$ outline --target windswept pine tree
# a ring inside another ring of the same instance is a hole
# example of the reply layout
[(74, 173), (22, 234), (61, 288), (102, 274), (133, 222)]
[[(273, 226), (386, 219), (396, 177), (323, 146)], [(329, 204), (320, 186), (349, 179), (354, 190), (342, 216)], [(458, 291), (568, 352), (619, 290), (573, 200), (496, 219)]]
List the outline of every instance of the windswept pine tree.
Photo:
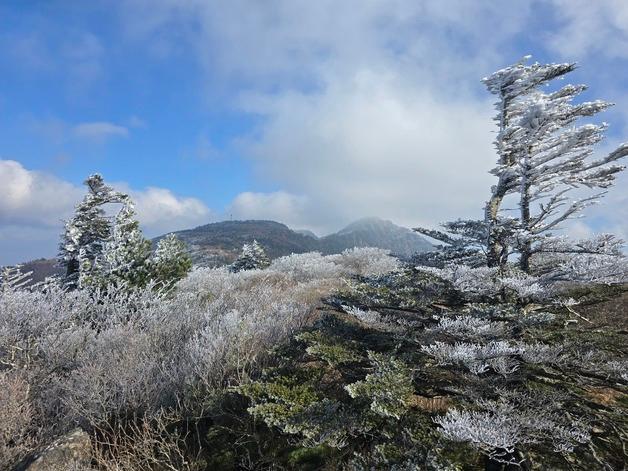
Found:
[(238, 272), (243, 270), (260, 269), (266, 268), (270, 265), (270, 261), (265, 252), (264, 248), (255, 240), (250, 244), (244, 244), (240, 255), (233, 263), (230, 267), (231, 272)]
[[(451, 262), (472, 267), (486, 266), (504, 271), (512, 257), (517, 255), (519, 268), (525, 273), (549, 275), (552, 279), (595, 280), (609, 280), (613, 272), (619, 280), (626, 275), (626, 262), (621, 251), (621, 241), (610, 235), (602, 235), (589, 240), (577, 241), (556, 234), (567, 220), (579, 217), (584, 209), (597, 202), (614, 183), (615, 175), (626, 168), (617, 162), (628, 155), (628, 143), (621, 145), (604, 157), (594, 158), (594, 146), (602, 141), (607, 124), (581, 124), (580, 119), (594, 116), (613, 105), (601, 100), (578, 103), (573, 102), (587, 87), (583, 85), (566, 85), (554, 91), (546, 90), (553, 80), (561, 78), (577, 68), (574, 63), (526, 65), (525, 57), (521, 62), (496, 72), (483, 80), (489, 91), (499, 97), (496, 103), (498, 131), (494, 144), (497, 152), (497, 164), (490, 172), (497, 177), (497, 184), (491, 188), (491, 196), (485, 207), (485, 220), (460, 220), (443, 224), (443, 231), (421, 228), (416, 230), (443, 243), (438, 252), (425, 254), (417, 260), (418, 264), (441, 268)], [(507, 216), (502, 204), (506, 198), (516, 201), (519, 211), (518, 217)], [(593, 194), (583, 194), (592, 189)]]
[(58, 263), (65, 270), (64, 285), (75, 288), (79, 286), (81, 275), (89, 277), (91, 272), (98, 269), (98, 260), (102, 254), (105, 242), (112, 236), (112, 224), (111, 217), (106, 214), (106, 205), (124, 203), (127, 196), (106, 185), (101, 175), (95, 174), (88, 177), (84, 183), (88, 187), (88, 192), (81, 203), (77, 205), (74, 216), (66, 222), (59, 249)]
[[(575, 104), (574, 100), (586, 89), (585, 85), (566, 85), (552, 92), (541, 89), (576, 69), (575, 63), (526, 65), (523, 61), (498, 71), (483, 80), (489, 91), (499, 97), (496, 103), (498, 130), (495, 146), (498, 154), (497, 166), (490, 171), (499, 179), (486, 206), (485, 217), (487, 228), (487, 258), (489, 266), (502, 265), (506, 262), (509, 251), (503, 239), (512, 232), (513, 224), (502, 217), (502, 200), (509, 195), (516, 195), (520, 212), (514, 231), (514, 250), (520, 254), (519, 263), (522, 270), (529, 272), (531, 255), (542, 252), (554, 232), (567, 220), (578, 216), (583, 209), (595, 203), (613, 183), (616, 174), (626, 168), (616, 162), (628, 154), (628, 144), (623, 144), (604, 157), (593, 159), (594, 147), (603, 139), (607, 124), (578, 124), (579, 119), (593, 116), (609, 108), (611, 103), (599, 100)], [(592, 195), (573, 197), (571, 192), (585, 188), (595, 190)]]

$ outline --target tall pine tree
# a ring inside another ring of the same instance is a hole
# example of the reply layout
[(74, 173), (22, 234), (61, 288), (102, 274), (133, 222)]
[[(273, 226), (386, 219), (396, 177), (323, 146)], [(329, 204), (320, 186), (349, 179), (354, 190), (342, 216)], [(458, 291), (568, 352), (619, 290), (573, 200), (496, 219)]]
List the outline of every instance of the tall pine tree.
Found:
[(89, 191), (81, 203), (77, 204), (74, 216), (66, 222), (59, 249), (58, 263), (65, 271), (63, 278), (64, 284), (71, 288), (79, 287), (82, 279), (89, 279), (92, 273), (98, 270), (98, 259), (101, 257), (105, 242), (109, 239), (112, 233), (112, 224), (111, 217), (107, 215), (105, 209), (106, 205), (114, 203), (124, 203), (126, 196), (122, 193), (118, 192), (105, 184), (102, 177), (97, 173), (88, 177), (85, 183)]
[[(520, 269), (530, 271), (530, 258), (548, 245), (548, 240), (564, 221), (578, 216), (584, 208), (595, 203), (614, 182), (615, 175), (625, 168), (615, 162), (628, 155), (628, 144), (622, 145), (604, 157), (596, 159), (592, 158), (594, 146), (603, 139), (607, 124), (578, 124), (581, 118), (590, 117), (610, 107), (611, 103), (598, 100), (574, 104), (573, 100), (587, 89), (584, 85), (566, 85), (553, 92), (543, 90), (553, 79), (561, 78), (575, 69), (575, 64), (526, 64), (521, 62), (497, 72), (484, 79), (488, 89), (499, 97), (496, 106), (497, 110), (498, 134), (495, 143), (498, 153), (497, 166), (491, 171), (498, 179), (486, 208), (486, 222), (488, 229), (487, 253), (489, 265), (503, 264), (507, 255), (503, 234), (514, 235), (512, 242), (520, 257)], [(519, 205), (519, 217), (513, 231), (511, 221), (505, 224), (501, 212), (501, 203), (507, 195), (514, 195)], [(594, 194), (577, 198), (569, 197), (572, 191), (583, 188), (598, 190)]]
[(101, 281), (107, 284), (120, 285), (124, 283), (130, 286), (144, 286), (148, 281), (150, 274), (150, 267), (151, 243), (143, 235), (136, 217), (133, 204), (129, 197), (126, 197), (123, 206), (117, 214), (115, 218), (111, 235), (104, 245), (102, 259)]

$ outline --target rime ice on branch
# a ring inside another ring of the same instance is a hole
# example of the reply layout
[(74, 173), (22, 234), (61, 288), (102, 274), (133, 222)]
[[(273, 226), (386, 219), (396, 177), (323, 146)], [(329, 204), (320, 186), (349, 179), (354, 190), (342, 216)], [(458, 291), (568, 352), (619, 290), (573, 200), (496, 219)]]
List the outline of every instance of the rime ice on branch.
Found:
[[(566, 85), (557, 89), (547, 87), (553, 80), (561, 78), (577, 68), (574, 63), (526, 65), (527, 56), (520, 62), (496, 72), (483, 80), (489, 91), (497, 96), (495, 121), (498, 125), (498, 134), (494, 142), (498, 157), (496, 165), (490, 172), (497, 177), (497, 184), (491, 188), (491, 196), (485, 207), (485, 220), (460, 220), (443, 224), (443, 231), (420, 228), (414, 229), (443, 243), (438, 251), (422, 255), (416, 261), (418, 265), (442, 268), (453, 263), (476, 268), (486, 266), (503, 271), (509, 264), (510, 256), (517, 256), (519, 268), (527, 274), (541, 275), (551, 280), (610, 282), (628, 279), (628, 265), (619, 248), (623, 241), (604, 234), (588, 241), (573, 241), (555, 234), (567, 220), (579, 217), (584, 209), (597, 202), (613, 184), (617, 173), (625, 168), (619, 161), (628, 155), (628, 143), (623, 144), (604, 157), (594, 157), (594, 147), (603, 140), (607, 124), (582, 124), (581, 120), (606, 110), (613, 104), (599, 100), (574, 104), (575, 99), (586, 89), (585, 85)], [(519, 211), (518, 217), (505, 216), (502, 206), (506, 197), (516, 200)]]
[[(500, 214), (502, 200), (508, 195), (516, 195), (519, 204), (520, 214), (514, 236), (514, 248), (520, 255), (520, 268), (529, 272), (531, 255), (541, 251), (547, 239), (565, 220), (576, 217), (586, 207), (596, 202), (613, 183), (616, 174), (625, 168), (616, 162), (628, 154), (628, 144), (623, 144), (603, 158), (592, 158), (594, 146), (603, 139), (607, 124), (577, 124), (579, 119), (592, 116), (611, 107), (611, 103), (599, 100), (577, 104), (572, 101), (588, 88), (584, 85), (566, 85), (552, 92), (541, 89), (555, 79), (561, 78), (576, 68), (574, 63), (525, 65), (525, 60), (514, 65), (498, 71), (483, 80), (489, 91), (499, 97), (496, 103), (498, 130), (495, 146), (498, 154), (497, 166), (490, 171), (498, 178), (498, 183), (492, 188), (491, 197), (486, 206), (485, 219), (487, 226), (487, 254), (489, 266), (504, 265), (508, 252), (503, 235), (509, 233)], [(595, 190), (593, 195), (572, 199), (568, 197), (570, 192), (584, 187)]]
[(58, 261), (60, 266), (65, 269), (64, 281), (67, 286), (78, 287), (81, 274), (88, 274), (97, 269), (98, 258), (102, 253), (105, 243), (112, 234), (112, 225), (111, 218), (106, 215), (105, 205), (115, 203), (123, 203), (127, 196), (106, 185), (100, 175), (95, 174), (88, 177), (84, 183), (88, 188), (88, 193), (76, 207), (74, 216), (66, 222), (59, 249)]

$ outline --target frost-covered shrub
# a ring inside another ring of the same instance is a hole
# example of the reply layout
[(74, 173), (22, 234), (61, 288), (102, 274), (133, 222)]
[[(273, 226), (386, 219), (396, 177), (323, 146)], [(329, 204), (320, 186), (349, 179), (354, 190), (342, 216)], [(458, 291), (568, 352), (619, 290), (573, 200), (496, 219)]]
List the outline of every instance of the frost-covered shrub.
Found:
[(484, 365), (489, 361), (500, 357), (516, 355), (522, 353), (522, 348), (507, 341), (492, 341), (484, 345), (475, 343), (459, 342), (452, 344), (441, 342), (436, 342), (432, 345), (422, 346), (422, 351), (436, 359), (438, 364), (461, 364), (471, 368), (478, 368), (479, 364)]
[(524, 344), (521, 354), (522, 359), (527, 363), (538, 364), (557, 364), (561, 362), (561, 356), (563, 353), (564, 349), (562, 345), (549, 345), (538, 343), (534, 343), (530, 344)]
[(455, 318), (445, 317), (441, 317), (437, 325), (428, 329), (426, 331), (437, 333), (443, 332), (451, 335), (471, 338), (476, 337), (497, 337), (506, 334), (508, 330), (506, 322), (498, 322), (480, 318), (469, 315), (464, 316), (456, 316)]
[(146, 288), (122, 289), (118, 286), (68, 291), (53, 283), (44, 290), (26, 290), (6, 284), (0, 295), (0, 363), (11, 371), (24, 370), (31, 389), (35, 424), (56, 435), (77, 423), (89, 428), (99, 428), (119, 417), (144, 416), (162, 409), (200, 407), (196, 400), (246, 376), (271, 347), (290, 337), (305, 323), (322, 296), (340, 284), (336, 270), (323, 270), (306, 280), (297, 271), (253, 270), (234, 273), (224, 269), (197, 269), (178, 284), (174, 291), (160, 289), (151, 282)]
[(354, 316), (358, 319), (366, 324), (369, 324), (381, 326), (385, 323), (382, 322), (382, 317), (379, 312), (371, 310), (363, 310), (355, 306), (349, 306), (343, 305), (342, 307), (345, 312)]
[(603, 370), (607, 372), (612, 376), (621, 378), (628, 383), (628, 360), (624, 359), (619, 360), (614, 360), (608, 361), (603, 364)]
[(323, 256), (318, 252), (311, 252), (300, 254), (293, 254), (275, 259), (268, 269), (283, 273), (297, 281), (308, 281), (318, 279), (336, 278), (341, 276), (344, 271), (342, 267), (336, 263), (337, 257), (331, 256)]
[(382, 249), (369, 247), (354, 247), (356, 248), (344, 250), (337, 258), (337, 263), (345, 269), (348, 273), (366, 276), (374, 276), (383, 274), (398, 270), (400, 266), (399, 260), (390, 255), (390, 251)]
[[(0, 296), (0, 364), (10, 372), (26, 371), (25, 380), (30, 387), (34, 424), (51, 434), (59, 434), (76, 422), (90, 428), (102, 427), (116, 417), (142, 416), (173, 407), (199, 407), (195, 401), (199, 394), (209, 394), (245, 377), (272, 346), (291, 336), (303, 326), (322, 296), (343, 285), (341, 275), (352, 275), (351, 269), (338, 263), (337, 257), (305, 254), (281, 258), (272, 268), (261, 270), (244, 270), (233, 274), (228, 268), (194, 270), (172, 290), (162, 289), (153, 282), (142, 288), (127, 289), (122, 286), (109, 285), (88, 290), (66, 290), (58, 284), (49, 284), (43, 289), (26, 290), (21, 286), (22, 274), (5, 271)], [(311, 352), (318, 355), (335, 353), (319, 341)], [(369, 256), (366, 260), (380, 266), (381, 258)]]
[(486, 344), (459, 342), (452, 344), (437, 342), (431, 345), (425, 345), (421, 347), (422, 351), (436, 360), (439, 365), (462, 365), (475, 374), (481, 374), (491, 369), (497, 373), (505, 375), (515, 372), (519, 366), (519, 362), (513, 357), (518, 356), (528, 363), (539, 363), (556, 364), (561, 360), (562, 346), (551, 346), (537, 343), (527, 344), (522, 342), (492, 341)]
[(507, 297), (512, 296), (525, 301), (542, 299), (549, 295), (548, 288), (542, 285), (539, 279), (535, 277), (514, 269), (502, 273), (499, 268), (489, 267), (480, 267), (474, 268), (463, 265), (449, 265), (444, 268), (424, 267), (417, 267), (417, 269), (431, 273), (452, 283), (455, 289), (462, 293), (466, 297), (472, 299), (478, 298)]
[(435, 418), (435, 422), (440, 425), (442, 435), (453, 441), (466, 442), (486, 453), (490, 457), (497, 461), (517, 463), (514, 453), (517, 447), (524, 444), (533, 444), (541, 442), (549, 442), (556, 452), (571, 452), (580, 444), (587, 444), (590, 440), (589, 430), (580, 423), (560, 413), (555, 404), (543, 405), (536, 404), (526, 395), (511, 396), (495, 401), (478, 401), (481, 410), (462, 410), (455, 408), (451, 409), (443, 416)]
[(0, 371), (0, 469), (12, 469), (14, 465), (32, 451), (35, 445), (36, 432), (33, 421), (35, 413), (29, 397), (30, 391), (30, 386), (23, 373), (18, 370), (12, 371)]

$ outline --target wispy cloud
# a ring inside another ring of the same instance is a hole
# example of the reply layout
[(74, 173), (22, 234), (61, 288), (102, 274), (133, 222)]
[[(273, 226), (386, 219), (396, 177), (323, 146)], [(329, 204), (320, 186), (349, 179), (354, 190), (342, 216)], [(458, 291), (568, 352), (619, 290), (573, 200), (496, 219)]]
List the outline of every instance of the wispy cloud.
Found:
[(100, 121), (102, 122), (87, 122), (74, 125), (71, 129), (72, 134), (78, 138), (98, 141), (103, 141), (109, 138), (116, 137), (128, 137), (129, 131), (127, 127), (108, 122)]
[(61, 119), (53, 117), (41, 118), (31, 118), (26, 119), (30, 127), (35, 133), (43, 137), (56, 145), (61, 145), (73, 141), (87, 141), (97, 143), (103, 143), (113, 138), (126, 138), (130, 136), (130, 131), (129, 126), (126, 126), (107, 121), (101, 121), (81, 122), (74, 124), (69, 123)]

